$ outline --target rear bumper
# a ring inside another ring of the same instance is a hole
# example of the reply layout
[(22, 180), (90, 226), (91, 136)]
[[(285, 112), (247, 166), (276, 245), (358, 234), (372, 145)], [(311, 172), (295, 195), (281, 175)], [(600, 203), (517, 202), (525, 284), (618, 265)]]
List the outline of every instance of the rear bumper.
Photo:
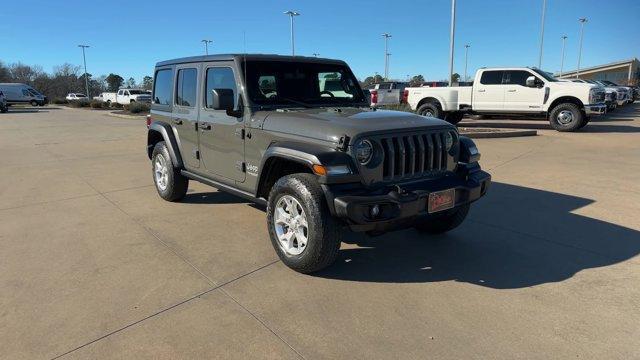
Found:
[[(434, 215), (427, 213), (427, 200), (430, 193), (448, 189), (455, 189), (455, 207), (475, 201), (486, 194), (491, 181), (491, 175), (479, 169), (478, 163), (464, 166), (456, 173), (452, 173), (444, 177), (401, 186), (401, 191), (396, 187), (381, 189), (370, 193), (363, 189), (346, 189), (337, 187), (325, 188), (328, 200), (333, 200), (330, 205), (333, 215), (344, 220), (353, 231), (364, 232), (384, 232), (412, 225), (417, 218), (427, 218)], [(380, 214), (373, 219), (370, 214), (372, 205), (379, 205)]]
[(605, 104), (587, 104), (589, 105), (585, 105), (585, 113), (588, 115), (601, 115), (605, 113), (607, 109), (607, 105)]

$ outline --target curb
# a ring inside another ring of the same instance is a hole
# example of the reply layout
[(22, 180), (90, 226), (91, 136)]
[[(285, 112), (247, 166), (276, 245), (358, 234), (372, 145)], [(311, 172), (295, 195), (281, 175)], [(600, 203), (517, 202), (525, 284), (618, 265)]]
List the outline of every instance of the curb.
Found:
[(126, 119), (145, 119), (145, 115), (133, 115), (119, 114), (112, 112), (110, 112), (103, 115), (114, 117)]
[(481, 139), (482, 138), (508, 138), (515, 137), (534, 136), (538, 135), (536, 130), (517, 130), (494, 128), (481, 128), (486, 131), (478, 131), (475, 129), (460, 127), (459, 129), (461, 135), (471, 138)]

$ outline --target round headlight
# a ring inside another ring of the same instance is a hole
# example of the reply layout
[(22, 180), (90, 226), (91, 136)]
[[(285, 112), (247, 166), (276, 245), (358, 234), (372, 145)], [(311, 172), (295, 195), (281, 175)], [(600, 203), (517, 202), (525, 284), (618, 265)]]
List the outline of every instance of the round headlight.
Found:
[(355, 148), (355, 153), (357, 161), (362, 165), (369, 163), (373, 155), (373, 146), (369, 140), (361, 140), (356, 143)]
[(445, 135), (445, 145), (447, 153), (449, 151), (450, 151), (453, 145), (453, 136), (451, 132), (447, 132)]

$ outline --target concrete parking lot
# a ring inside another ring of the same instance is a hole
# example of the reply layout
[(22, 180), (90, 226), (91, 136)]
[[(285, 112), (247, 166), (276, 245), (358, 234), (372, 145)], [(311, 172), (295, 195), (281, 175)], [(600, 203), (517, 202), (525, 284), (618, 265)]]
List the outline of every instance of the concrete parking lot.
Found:
[(492, 173), (494, 182), (487, 196), (476, 204), (465, 224), (447, 235), (430, 237), (408, 230), (372, 238), (350, 233), (334, 267), (312, 276), (296, 274), (279, 262), (268, 239), (264, 210), (240, 199), (192, 182), (187, 198), (181, 203), (166, 203), (157, 196), (145, 152), (146, 130), (143, 120), (112, 118), (101, 112), (50, 107), (14, 109), (0, 119), (0, 359), (92, 358), (174, 359), (183, 358), (414, 359), (513, 358), (532, 359), (627, 359), (640, 357), (640, 157), (640, 104), (633, 104), (595, 121), (578, 133), (555, 133), (545, 121), (471, 120), (466, 125), (538, 128), (538, 137), (478, 140), (484, 168)]

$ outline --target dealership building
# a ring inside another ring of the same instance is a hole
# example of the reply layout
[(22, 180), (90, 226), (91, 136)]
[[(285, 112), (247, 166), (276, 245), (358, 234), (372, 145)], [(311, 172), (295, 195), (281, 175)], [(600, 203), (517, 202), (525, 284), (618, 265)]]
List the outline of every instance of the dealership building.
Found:
[(574, 70), (555, 74), (555, 76), (565, 79), (578, 77), (582, 79), (605, 80), (611, 81), (620, 84), (630, 84), (637, 85), (640, 81), (640, 61), (636, 58), (590, 67), (583, 68), (578, 71)]

